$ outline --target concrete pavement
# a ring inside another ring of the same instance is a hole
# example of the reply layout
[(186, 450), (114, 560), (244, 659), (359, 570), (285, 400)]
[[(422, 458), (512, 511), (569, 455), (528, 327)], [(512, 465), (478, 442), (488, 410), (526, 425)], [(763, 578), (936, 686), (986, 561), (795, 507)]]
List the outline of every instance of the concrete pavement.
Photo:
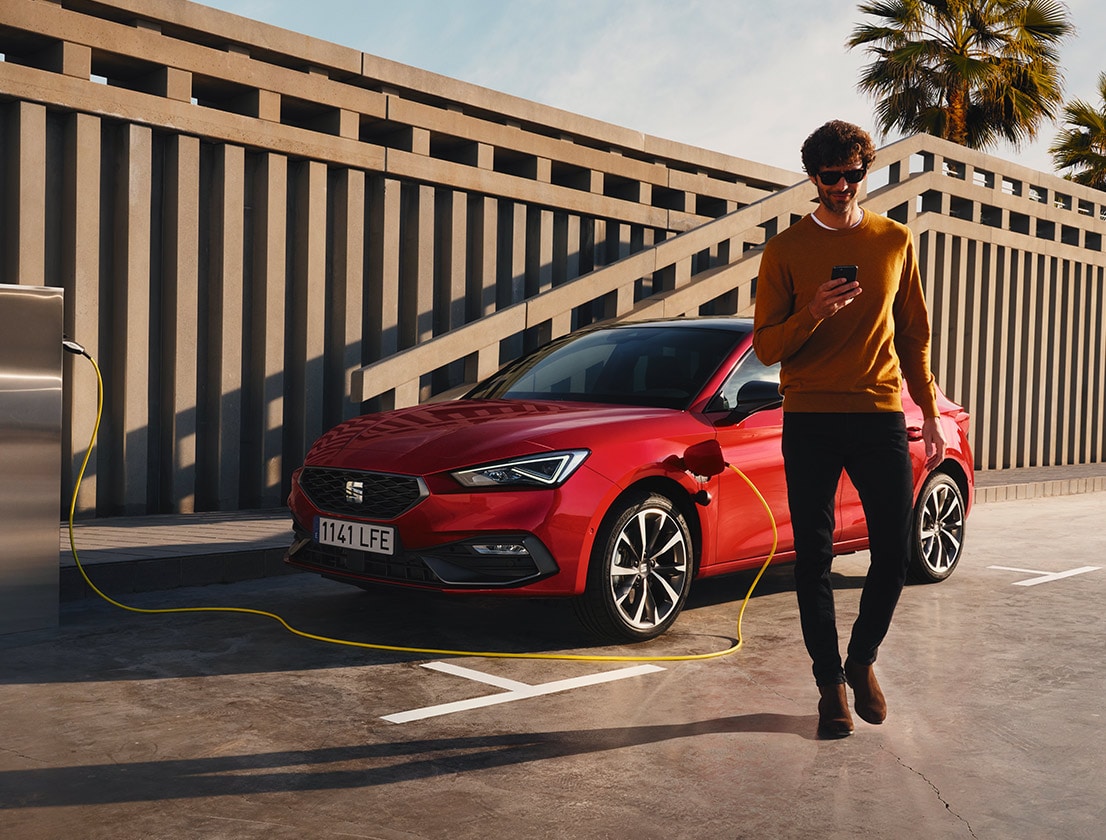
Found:
[[(953, 576), (939, 585), (907, 587), (877, 667), (891, 710), (881, 727), (858, 722), (855, 736), (838, 742), (815, 740), (817, 694), (801, 642), (788, 567), (769, 569), (744, 615), (744, 649), (726, 658), (691, 662), (565, 662), (406, 654), (328, 644), (291, 636), (267, 618), (234, 614), (136, 615), (91, 598), (65, 602), (59, 629), (0, 636), (0, 836), (31, 840), (59, 838), (376, 838), (380, 840), (507, 837), (630, 838), (645, 840), (924, 838), (928, 840), (1098, 840), (1106, 814), (1101, 604), (1106, 597), (1106, 495), (1089, 493), (979, 505), (969, 523), (967, 553)], [(206, 605), (265, 608), (313, 634), (368, 643), (575, 654), (675, 655), (725, 649), (752, 574), (698, 582), (676, 627), (658, 641), (628, 648), (592, 648), (563, 603), (366, 593), (310, 575), (294, 574), (228, 584), (132, 594), (126, 602), (149, 609)], [(835, 561), (839, 624), (844, 633), (854, 615), (866, 554)]]

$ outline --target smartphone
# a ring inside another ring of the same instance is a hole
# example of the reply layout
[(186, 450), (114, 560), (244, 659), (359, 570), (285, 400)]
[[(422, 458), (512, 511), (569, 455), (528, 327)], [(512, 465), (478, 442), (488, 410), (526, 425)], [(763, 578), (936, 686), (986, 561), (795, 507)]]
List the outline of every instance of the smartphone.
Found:
[(846, 282), (856, 281), (857, 277), (857, 265), (837, 265), (833, 267), (831, 274), (831, 279), (842, 279)]

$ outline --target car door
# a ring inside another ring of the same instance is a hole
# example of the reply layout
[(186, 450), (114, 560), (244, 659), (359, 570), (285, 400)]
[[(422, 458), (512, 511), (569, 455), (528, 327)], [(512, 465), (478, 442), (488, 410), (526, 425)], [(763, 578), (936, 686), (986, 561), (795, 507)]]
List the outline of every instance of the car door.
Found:
[[(867, 539), (867, 525), (862, 505), (857, 490), (845, 472), (843, 474), (839, 486), (836, 503), (836, 525), (835, 542), (844, 544)], [(919, 475), (925, 460), (924, 447), (921, 431), (923, 419), (922, 410), (911, 400), (904, 387), (903, 394), (903, 404), (906, 421), (911, 463), (915, 476)]]
[[(734, 414), (738, 406), (738, 392), (751, 382), (779, 383), (779, 365), (764, 366), (751, 351), (742, 359), (708, 408), (708, 413), (715, 419), (718, 437), (727, 464), (736, 466), (756, 487), (771, 509), (778, 534), (777, 554), (789, 551), (792, 546), (791, 528), (781, 450), (782, 412), (779, 406), (764, 408), (744, 417)], [(741, 476), (727, 468), (719, 477), (717, 489), (717, 530), (716, 561), (720, 563), (763, 557), (771, 550), (773, 541), (772, 524), (757, 496)]]

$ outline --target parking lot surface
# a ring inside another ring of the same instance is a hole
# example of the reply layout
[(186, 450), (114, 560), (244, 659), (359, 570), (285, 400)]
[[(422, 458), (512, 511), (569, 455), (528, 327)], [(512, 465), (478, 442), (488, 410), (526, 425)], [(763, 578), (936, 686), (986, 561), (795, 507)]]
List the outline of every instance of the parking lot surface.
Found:
[[(889, 701), (889, 720), (836, 742), (815, 739), (817, 693), (802, 644), (788, 565), (771, 569), (761, 582), (744, 615), (744, 647), (729, 657), (700, 661), (559, 661), (403, 653), (337, 645), (293, 635), (268, 617), (225, 612), (137, 615), (91, 597), (64, 601), (58, 629), (0, 636), (0, 836), (14, 838), (475, 838), (480, 837), (651, 838), (1101, 838), (1106, 812), (1102, 699), (1106, 694), (1101, 606), (1106, 597), (1106, 493), (979, 504), (969, 521), (968, 549), (955, 575), (940, 585), (907, 587), (877, 668)], [(661, 657), (726, 649), (735, 637), (737, 613), (753, 574), (696, 583), (688, 608), (670, 633), (653, 643), (625, 648), (591, 647), (564, 602), (472, 601), (389, 592), (367, 593), (308, 575), (291, 575), (127, 595), (124, 602), (145, 609), (207, 605), (272, 610), (300, 631), (331, 638), (440, 649)], [(839, 626), (844, 637), (854, 614), (867, 556), (860, 553), (835, 562)]]

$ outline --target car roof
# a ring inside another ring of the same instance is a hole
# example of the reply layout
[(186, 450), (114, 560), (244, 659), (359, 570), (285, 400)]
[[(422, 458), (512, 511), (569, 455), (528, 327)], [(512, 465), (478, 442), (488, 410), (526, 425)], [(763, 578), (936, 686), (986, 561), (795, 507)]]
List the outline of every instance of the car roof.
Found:
[(612, 323), (606, 322), (593, 325), (587, 329), (616, 329), (636, 327), (663, 327), (675, 325), (709, 329), (722, 329), (745, 333), (751, 331), (754, 321), (750, 318), (719, 316), (691, 316), (682, 317), (655, 318), (637, 321), (629, 320)]

